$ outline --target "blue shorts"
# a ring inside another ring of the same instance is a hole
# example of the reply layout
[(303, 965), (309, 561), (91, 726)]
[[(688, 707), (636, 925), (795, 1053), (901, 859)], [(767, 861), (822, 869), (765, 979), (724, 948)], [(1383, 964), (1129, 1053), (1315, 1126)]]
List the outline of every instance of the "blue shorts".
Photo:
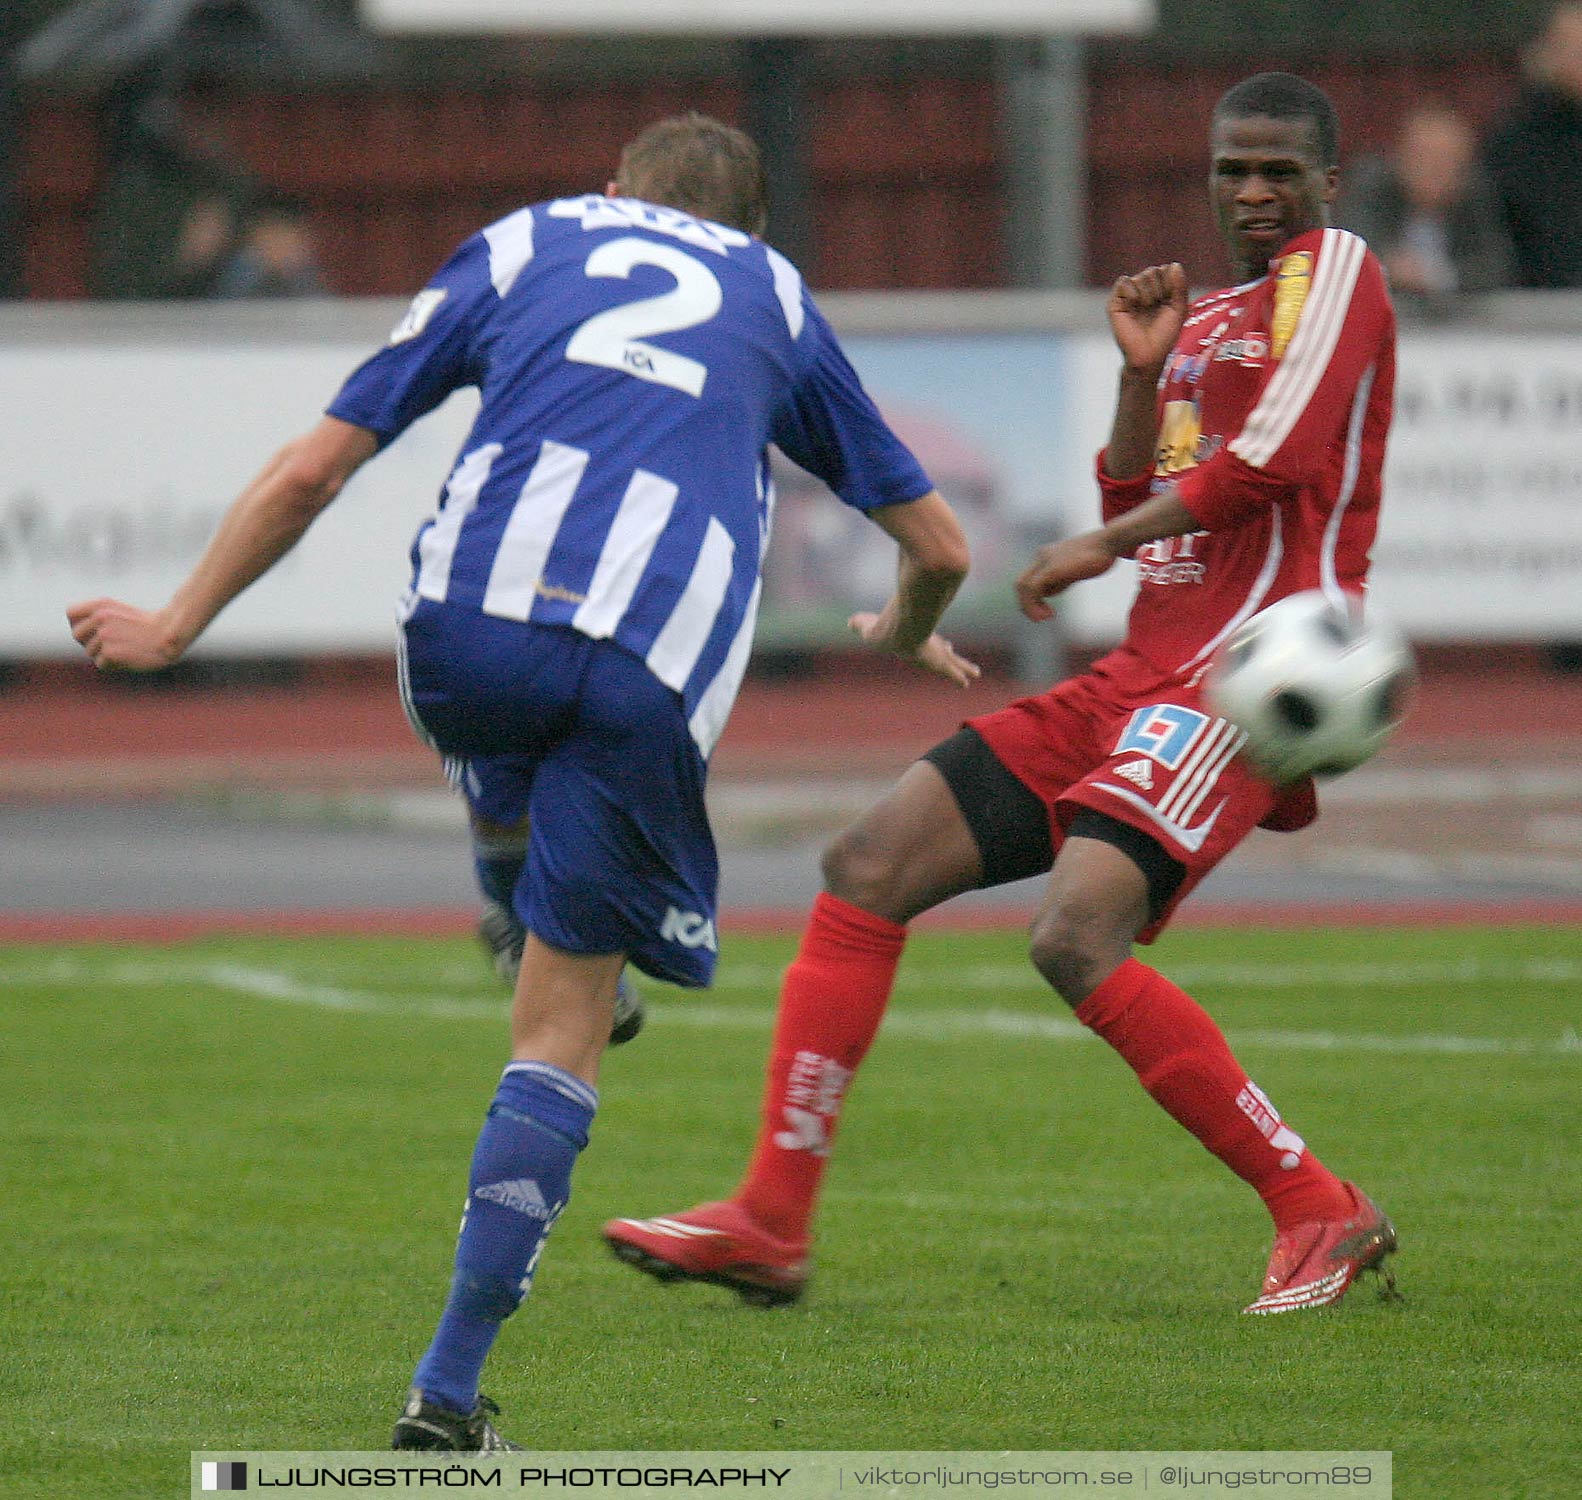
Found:
[(682, 701), (625, 648), (561, 627), (499, 619), (468, 609), (422, 600), (404, 626), (401, 693), (415, 729), (453, 763), (472, 810), (506, 828), (530, 820), (528, 854), (513, 899), (526, 928), (549, 946), (575, 954), (623, 953), (642, 971), (666, 982), (694, 987), (710, 984), (715, 964), (718, 861), (703, 799), (707, 764), (690, 734)]

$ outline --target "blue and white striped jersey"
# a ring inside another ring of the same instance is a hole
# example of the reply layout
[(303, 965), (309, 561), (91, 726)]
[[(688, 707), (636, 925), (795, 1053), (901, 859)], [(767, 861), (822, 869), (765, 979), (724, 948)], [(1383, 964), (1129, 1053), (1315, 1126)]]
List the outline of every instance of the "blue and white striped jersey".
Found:
[(773, 507), (766, 449), (771, 442), (859, 510), (918, 499), (931, 485), (916, 461), (885, 425), (789, 260), (747, 234), (639, 200), (591, 195), (525, 207), (465, 241), (415, 300), (387, 344), (351, 375), (327, 411), (388, 442), (460, 386), (479, 386), (482, 406), (433, 517), (416, 536), (410, 601), (437, 600), (507, 618), (570, 626), (595, 639), (614, 638), (683, 698), (697, 744), (710, 753), (746, 670)]

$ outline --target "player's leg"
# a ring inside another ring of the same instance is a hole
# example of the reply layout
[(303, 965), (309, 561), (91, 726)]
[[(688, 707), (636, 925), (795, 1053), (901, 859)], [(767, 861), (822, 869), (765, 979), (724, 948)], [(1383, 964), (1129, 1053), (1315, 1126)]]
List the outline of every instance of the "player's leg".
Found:
[(869, 1049), (889, 1002), (910, 920), (965, 890), (1004, 884), (1048, 869), (1052, 854), (1046, 808), (995, 758), (975, 731), (964, 728), (911, 767), (890, 793), (836, 838), (823, 857), (824, 892), (815, 904), (796, 958), (786, 973), (769, 1061), (760, 1130), (749, 1167), (734, 1197), (762, 1226), (793, 1243), (807, 1239), (846, 1087)]
[(1276, 1225), (1278, 1266), (1270, 1265), (1273, 1283), (1249, 1311), (1282, 1311), (1337, 1300), (1360, 1269), (1376, 1267), (1394, 1246), (1394, 1230), (1359, 1190), (1337, 1178), (1309, 1149), (1238, 1062), (1218, 1026), (1188, 993), (1130, 954), (1134, 939), (1157, 923), (1176, 897), (1186, 871), (1154, 838), (1127, 824), (1086, 809), (1076, 812), (1053, 868), (1049, 888), (1032, 927), (1033, 963), (1082, 1020), (1121, 1055), (1154, 1101), (1260, 1195)]
[[(476, 933), (497, 975), (515, 989), (528, 931), (516, 909), (515, 894), (525, 868), (530, 839), (530, 822), (525, 814), (513, 815), (531, 793), (533, 763), (525, 757), (484, 757), (468, 762), (463, 773), (469, 806), (469, 829), (475, 875), (484, 902)], [(636, 1037), (646, 1021), (646, 1007), (640, 991), (624, 968), (618, 978), (609, 1042), (620, 1046)]]
[(520, 968), (512, 1019), (512, 1059), (503, 1072), (477, 1140), (469, 1174), (467, 1205), (457, 1245), (452, 1286), (435, 1334), (416, 1371), (409, 1406), (394, 1432), (396, 1447), (455, 1446), (456, 1419), (469, 1420), (479, 1409), (478, 1381), (486, 1359), (504, 1323), (527, 1296), (546, 1237), (570, 1197), (572, 1168), (587, 1139), (598, 1100), (596, 1086), (599, 1060), (608, 1039), (617, 976), (624, 961), (623, 953), (587, 956), (556, 951), (529, 934)]
[(979, 884), (982, 859), (948, 786), (936, 765), (921, 760), (907, 770), (893, 790), (835, 839), (823, 857), (824, 890), (814, 903), (795, 956), (784, 976), (766, 1074), (758, 1137), (746, 1172), (733, 1197), (753, 1220), (782, 1242), (805, 1246), (848, 1085), (867, 1054), (887, 1009), (911, 918), (952, 896)]
[[(455, 630), (439, 618), (411, 660), (412, 695), (438, 742), (453, 754), (487, 758), (513, 735), (534, 762), (525, 814), (531, 841), (514, 902), (529, 933), (516, 980), (511, 1053), (477, 1140), (451, 1290), (436, 1333), (417, 1370), (407, 1408), (394, 1433), (396, 1447), (500, 1447), (476, 1382), (490, 1346), (529, 1288), (547, 1233), (568, 1200), (572, 1170), (597, 1110), (596, 1067), (608, 1039), (619, 972), (628, 957), (675, 983), (707, 983), (713, 952), (661, 952), (666, 901), (706, 914), (712, 934), (715, 864), (702, 798), (703, 766), (678, 699), (629, 654), (565, 631), (476, 619)], [(475, 806), (480, 784), (466, 783)]]
[(825, 890), (816, 901), (795, 958), (785, 974), (767, 1068), (759, 1132), (746, 1173), (731, 1199), (655, 1219), (611, 1221), (604, 1235), (620, 1257), (663, 1280), (692, 1279), (726, 1284), (760, 1306), (795, 1300), (803, 1290), (812, 1223), (847, 1086), (869, 1049), (887, 1006), (910, 919), (962, 891), (1047, 870), (1050, 856), (1047, 809), (994, 759), (975, 732), (963, 731), (907, 770), (893, 790), (836, 839), (823, 859)]

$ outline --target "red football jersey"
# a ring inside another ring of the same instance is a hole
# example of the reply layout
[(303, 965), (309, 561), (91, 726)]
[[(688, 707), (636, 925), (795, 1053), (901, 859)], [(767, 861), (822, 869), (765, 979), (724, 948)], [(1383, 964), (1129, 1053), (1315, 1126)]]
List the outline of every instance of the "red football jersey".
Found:
[(1364, 587), (1377, 520), (1395, 374), (1395, 321), (1381, 266), (1359, 237), (1328, 227), (1293, 239), (1257, 280), (1195, 301), (1159, 384), (1160, 433), (1154, 475), (1120, 483), (1099, 472), (1106, 520), (1173, 482), (1203, 531), (1146, 544), (1138, 550), (1139, 584), (1125, 642), (1094, 668), (1130, 691), (1150, 691), (1154, 683), (1195, 676), (1216, 646), (1251, 613), (1299, 589), (1359, 593)]

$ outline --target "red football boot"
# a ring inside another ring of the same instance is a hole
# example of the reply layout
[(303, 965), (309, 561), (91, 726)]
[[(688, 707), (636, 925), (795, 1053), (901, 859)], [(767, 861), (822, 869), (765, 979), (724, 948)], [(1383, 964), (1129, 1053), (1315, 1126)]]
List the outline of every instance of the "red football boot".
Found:
[(748, 1304), (763, 1307), (785, 1306), (800, 1299), (808, 1278), (807, 1245), (778, 1240), (765, 1232), (735, 1202), (707, 1203), (682, 1213), (642, 1220), (616, 1219), (604, 1224), (602, 1234), (618, 1258), (663, 1282), (696, 1281), (725, 1286), (737, 1292)]
[(1384, 1278), (1383, 1297), (1396, 1296), (1394, 1276), (1385, 1266), (1385, 1258), (1397, 1250), (1397, 1234), (1389, 1218), (1350, 1181), (1343, 1184), (1352, 1201), (1351, 1211), (1341, 1218), (1307, 1222), (1277, 1234), (1261, 1294), (1242, 1311), (1249, 1314), (1268, 1315), (1328, 1305), (1339, 1300), (1362, 1271), (1372, 1271)]

